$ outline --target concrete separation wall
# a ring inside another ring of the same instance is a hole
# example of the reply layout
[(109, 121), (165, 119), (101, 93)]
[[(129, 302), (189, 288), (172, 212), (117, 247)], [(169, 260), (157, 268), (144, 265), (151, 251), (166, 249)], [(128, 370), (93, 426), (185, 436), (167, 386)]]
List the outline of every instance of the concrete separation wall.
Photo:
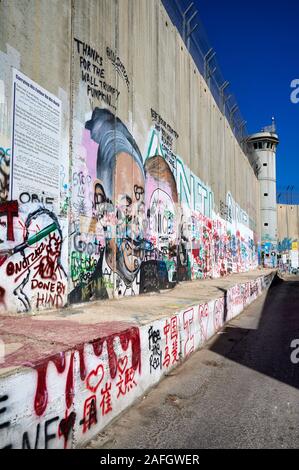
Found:
[(299, 266), (299, 205), (285, 204), (277, 204), (278, 230), (278, 241), (279, 263), (279, 267), (281, 271), (297, 270)]
[(278, 224), (278, 248), (279, 252), (287, 252), (292, 250), (292, 243), (299, 241), (299, 205), (281, 204), (277, 204)]
[[(87, 325), (69, 322), (64, 325), (73, 330), (74, 339), (78, 337), (77, 345), (69, 351), (63, 344), (63, 332), (58, 333), (55, 345), (56, 350), (49, 352), (45, 346), (42, 354), (38, 354), (37, 346), (29, 342), (24, 348), (23, 354), (29, 351), (30, 361), (20, 364), (14, 352), (8, 354), (0, 378), (0, 448), (62, 448), (81, 447), (90, 440), (114, 418), (160, 380), (163, 376), (198, 349), (228, 321), (237, 315), (271, 285), (275, 273), (273, 272), (244, 283), (237, 284), (227, 290), (225, 295), (203, 304), (193, 305), (168, 317), (151, 322), (143, 326), (129, 325), (119, 323)], [(35, 329), (40, 322), (39, 343), (44, 341), (44, 324), (50, 329), (51, 321), (27, 319), (22, 333), (26, 336), (26, 327), (30, 329), (30, 322), (35, 322)], [(13, 321), (11, 317), (1, 317), (0, 321), (3, 329), (9, 331), (4, 323)], [(12, 330), (4, 340), (12, 346)]]
[(170, 288), (181, 281), (201, 279), (248, 271), (257, 267), (260, 236), (258, 181), (229, 124), (219, 109), (206, 83), (159, 0), (23, 0), (2, 0), (0, 7), (0, 312), (28, 313), (96, 299), (117, 298)]

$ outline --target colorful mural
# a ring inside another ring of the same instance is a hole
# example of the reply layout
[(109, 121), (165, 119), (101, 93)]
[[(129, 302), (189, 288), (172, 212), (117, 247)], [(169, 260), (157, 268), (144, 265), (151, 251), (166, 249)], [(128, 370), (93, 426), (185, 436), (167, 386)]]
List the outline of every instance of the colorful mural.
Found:
[[(171, 288), (179, 281), (217, 277), (254, 268), (257, 264), (257, 252), (253, 233), (248, 226), (248, 215), (236, 204), (231, 194), (227, 194), (225, 217), (215, 211), (213, 192), (185, 164), (163, 141), (166, 137), (153, 126), (146, 137), (149, 143), (148, 150), (144, 158), (129, 128), (110, 110), (96, 107), (85, 124), (77, 151), (81, 157), (72, 168), (70, 224), (67, 223), (69, 197), (64, 168), (60, 169), (60, 192), (64, 198), (60, 208), (49, 198), (23, 191), (16, 200), (9, 200), (9, 166), (7, 162), (9, 152), (2, 152), (2, 201), (0, 207), (0, 269), (3, 277), (11, 281), (1, 287), (1, 309), (23, 312), (45, 308), (60, 308), (68, 302), (75, 303), (90, 300), (134, 295)], [(69, 262), (67, 258), (68, 247), (65, 234), (69, 225)]]
[(173, 287), (178, 281), (223, 276), (230, 273), (247, 271), (257, 266), (257, 252), (252, 231), (248, 226), (248, 216), (235, 202), (231, 194), (227, 195), (228, 216), (223, 218), (215, 212), (213, 192), (184, 164), (182, 159), (172, 153), (171, 164), (155, 127), (150, 129), (149, 148), (145, 160), (129, 128), (114, 114), (107, 109), (95, 108), (83, 131), (80, 155), (85, 155), (84, 163), (80, 158), (80, 167), (73, 170), (72, 219), (74, 228), (70, 258), (71, 276), (70, 303), (99, 298), (107, 298), (138, 294)]
[[(10, 98), (12, 103), (11, 129), (0, 137), (0, 312), (22, 313), (61, 307), (85, 301), (131, 296), (173, 288), (178, 282), (219, 277), (252, 269), (258, 265), (257, 235), (253, 232), (255, 223), (234, 199), (234, 194), (228, 192), (223, 200), (216, 204), (212, 188), (188, 167), (177, 149), (181, 131), (148, 104), (140, 109), (140, 117), (133, 117), (129, 106), (121, 104), (130, 96), (132, 84), (124, 63), (112, 50), (101, 45), (98, 49), (75, 37), (73, 44), (74, 93), (70, 104), (67, 92), (60, 89), (56, 96), (19, 70), (21, 65), (2, 61), (15, 92)], [(116, 84), (112, 80), (116, 73), (120, 79)], [(126, 121), (119, 118), (126, 115)]]

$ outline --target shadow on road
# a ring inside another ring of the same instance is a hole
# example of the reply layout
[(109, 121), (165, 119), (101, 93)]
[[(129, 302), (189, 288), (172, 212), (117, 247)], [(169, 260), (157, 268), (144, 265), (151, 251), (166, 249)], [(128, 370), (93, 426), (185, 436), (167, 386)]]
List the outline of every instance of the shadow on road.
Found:
[[(299, 279), (284, 280), (276, 275), (269, 289), (260, 316), (259, 324), (257, 329), (240, 328), (233, 325), (228, 325), (209, 348), (212, 351), (229, 359), (299, 389), (299, 364), (294, 364), (291, 360), (291, 355), (296, 356), (295, 348), (291, 346), (291, 342), (297, 338), (299, 343)], [(299, 347), (297, 356), (299, 362)]]

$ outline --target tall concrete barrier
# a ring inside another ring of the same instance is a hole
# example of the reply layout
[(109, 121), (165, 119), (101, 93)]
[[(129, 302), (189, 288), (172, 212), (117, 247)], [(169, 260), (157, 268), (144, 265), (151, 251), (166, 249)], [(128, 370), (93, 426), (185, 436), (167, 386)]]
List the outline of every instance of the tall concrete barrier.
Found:
[(29, 0), (19, 1), (1, 0), (0, 6), (0, 313), (32, 313), (46, 309), (59, 309), (69, 304), (97, 299), (118, 298), (171, 288), (180, 281), (224, 276), (231, 273), (249, 271), (257, 266), (260, 234), (258, 182), (246, 157), (193, 60), (159, 0), (63, 0)]
[[(50, 331), (51, 320), (39, 320), (27, 319), (22, 328), (24, 336), (34, 327), (36, 343), (28, 339), (22, 351), (10, 352), (5, 359), (5, 369), (0, 369), (0, 448), (65, 448), (82, 447), (124, 410), (162, 379), (170, 370), (189, 358), (191, 354), (206, 343), (225, 323), (236, 316), (270, 286), (275, 272), (244, 283), (235, 285), (227, 290), (225, 295), (202, 304), (194, 304), (181, 311), (174, 311), (172, 315), (143, 325), (118, 323), (82, 324), (70, 321), (61, 322), (61, 329), (55, 329), (55, 344), (50, 351), (51, 336), (47, 335), (47, 343), (42, 346), (45, 327)], [(66, 328), (70, 331), (74, 346), (67, 348)], [(7, 333), (6, 341), (12, 348), (18, 339)], [(30, 359), (22, 362), (25, 352)], [(9, 322), (5, 328), (9, 332)]]

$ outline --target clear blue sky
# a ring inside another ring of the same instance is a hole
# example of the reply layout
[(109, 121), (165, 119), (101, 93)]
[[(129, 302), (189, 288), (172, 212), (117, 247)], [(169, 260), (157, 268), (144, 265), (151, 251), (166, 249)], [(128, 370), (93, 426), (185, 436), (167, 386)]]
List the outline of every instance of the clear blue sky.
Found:
[(261, 127), (270, 124), (272, 115), (276, 118), (277, 129), (281, 142), (278, 149), (277, 158), (277, 187), (284, 187), (294, 185), (299, 193), (299, 105), (292, 104), (290, 98), (291, 89), (290, 82), (294, 79), (299, 77), (299, 0), (293, 0), (224, 0), (194, 0), (212, 45), (216, 51), (224, 77), (231, 82), (231, 87), (238, 100), (242, 114), (246, 120), (249, 132), (259, 131)]
[[(193, 1), (195, 6), (192, 11), (198, 10), (211, 44), (217, 53), (217, 58), (225, 79), (231, 82), (231, 91), (236, 97), (242, 114), (247, 123), (249, 133), (257, 132), (263, 127), (271, 124), (271, 117), (275, 116), (277, 129), (280, 139), (277, 155), (277, 188), (285, 188), (289, 185), (294, 185), (298, 194), (297, 203), (299, 203), (299, 104), (293, 104), (290, 99), (291, 91), (290, 83), (294, 79), (299, 79), (299, 0), (175, 0), (183, 11)], [(174, 0), (163, 0), (166, 4), (171, 4)]]

